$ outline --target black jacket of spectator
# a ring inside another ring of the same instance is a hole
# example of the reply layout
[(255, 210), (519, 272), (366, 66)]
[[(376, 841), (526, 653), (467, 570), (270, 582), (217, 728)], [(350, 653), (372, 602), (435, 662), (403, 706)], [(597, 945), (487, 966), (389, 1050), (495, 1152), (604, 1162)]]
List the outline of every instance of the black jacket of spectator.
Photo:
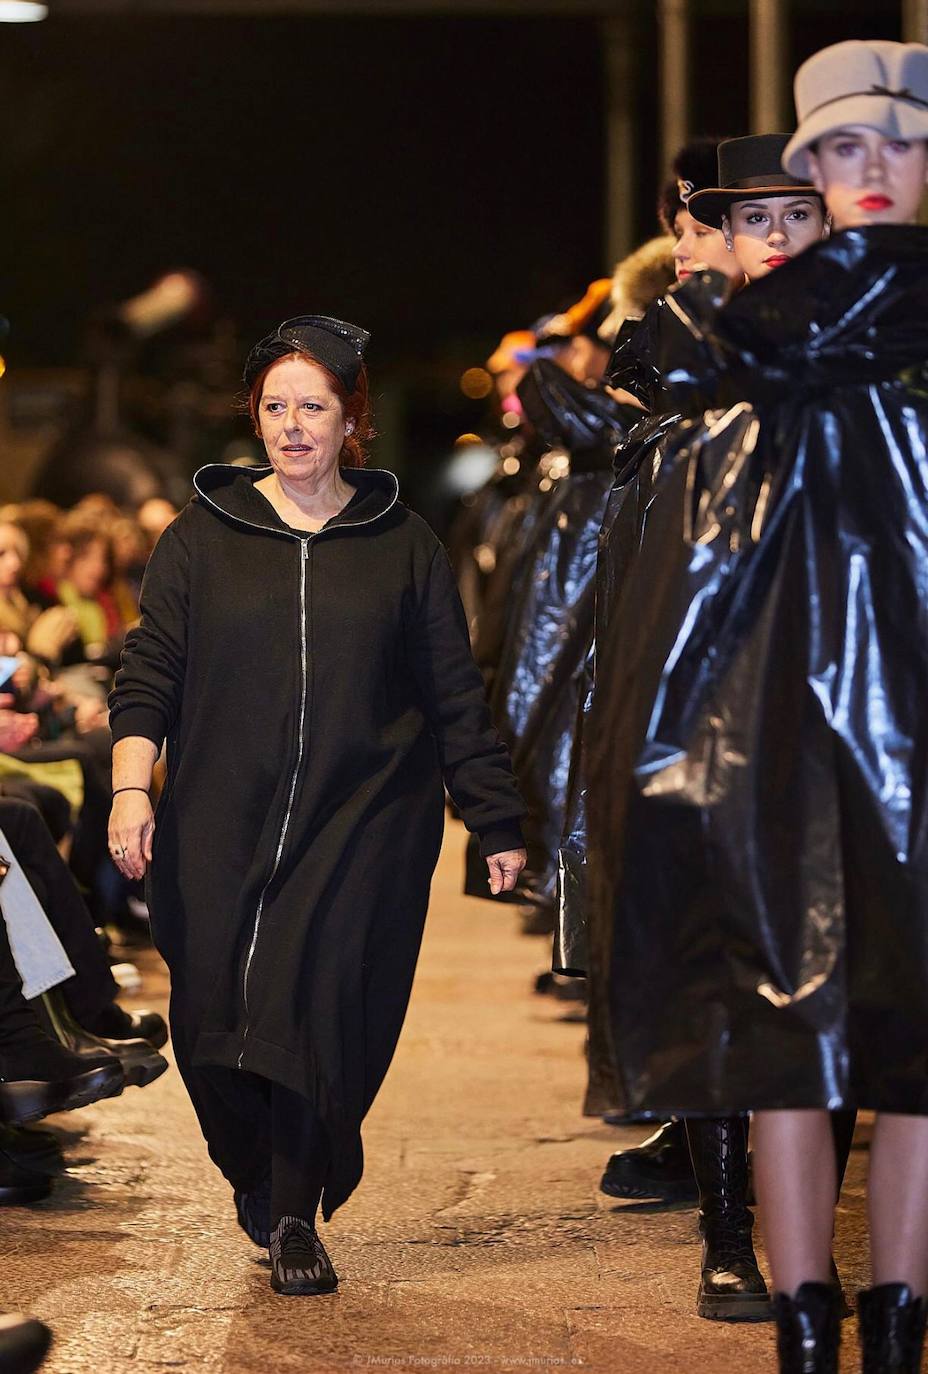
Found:
[(267, 1166), (266, 1079), (281, 1083), (314, 1102), (329, 1133), (332, 1163), (322, 1203), (326, 1217), (347, 1198), (362, 1174), (360, 1124), (389, 1066), (407, 1006), (443, 824), (443, 778), (467, 826), (480, 833), (485, 855), (521, 845), (521, 805), (505, 750), (492, 727), (446, 553), (428, 526), (400, 503), (391, 473), (344, 470), (356, 495), (317, 535), (291, 530), (253, 484), (259, 472), (214, 465), (197, 474), (197, 495), (158, 543), (144, 582), (141, 626), (129, 635), (110, 705), (114, 740), (137, 735), (168, 744), (168, 782), (160, 804), (149, 894), (154, 936), (173, 973), (172, 1028), (177, 1056), (215, 1160), (235, 1186), (251, 1188)]

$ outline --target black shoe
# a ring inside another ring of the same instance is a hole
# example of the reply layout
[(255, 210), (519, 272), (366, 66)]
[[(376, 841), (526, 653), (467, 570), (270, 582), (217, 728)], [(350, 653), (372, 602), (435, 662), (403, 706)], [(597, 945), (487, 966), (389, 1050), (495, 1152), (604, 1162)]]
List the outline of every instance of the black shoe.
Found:
[(531, 936), (538, 935), (549, 936), (554, 934), (556, 923), (556, 912), (554, 906), (530, 904), (521, 908), (519, 913), (521, 934)]
[(115, 1058), (122, 1068), (126, 1086), (146, 1086), (161, 1076), (168, 1068), (168, 1061), (144, 1039), (129, 1039), (109, 1040), (96, 1036), (87, 1031), (74, 1020), (59, 989), (53, 989), (32, 1003), (46, 1031), (77, 1056), (98, 1062), (104, 1056)]
[(860, 1292), (858, 1300), (859, 1327), (863, 1359), (862, 1374), (919, 1374), (928, 1312), (927, 1300), (915, 1298), (907, 1285), (891, 1282)]
[(737, 1321), (770, 1321), (772, 1314), (768, 1290), (757, 1264), (752, 1242), (754, 1218), (747, 1205), (747, 1140), (745, 1120), (737, 1117), (707, 1120), (687, 1119), (686, 1128), (700, 1200), (699, 1227), (703, 1242), (701, 1277), (697, 1298), (697, 1315), (707, 1319)]
[(102, 1013), (85, 1027), (90, 1033), (101, 1038), (121, 1041), (143, 1039), (157, 1049), (162, 1048), (168, 1041), (168, 1029), (164, 1018), (154, 1011), (144, 1010), (129, 1012), (114, 1001), (106, 1007)]
[(271, 1234), (269, 1249), (272, 1269), (271, 1286), (275, 1292), (286, 1295), (317, 1295), (335, 1291), (338, 1279), (328, 1255), (315, 1229), (306, 1221), (293, 1216), (284, 1216)]
[(62, 1172), (66, 1166), (62, 1150), (56, 1138), (48, 1132), (30, 1130), (20, 1127), (0, 1126), (0, 1164), (8, 1161), (23, 1169), (42, 1175), (52, 1175)]
[(533, 986), (534, 994), (546, 996), (558, 1001), (586, 1003), (588, 999), (586, 978), (563, 975), (547, 969), (536, 975)]
[(252, 1241), (261, 1248), (268, 1249), (270, 1242), (271, 1226), (270, 1222), (271, 1202), (271, 1179), (269, 1174), (257, 1188), (249, 1192), (234, 1190), (234, 1197), (238, 1223)]
[(600, 1189), (610, 1196), (618, 1198), (669, 1201), (697, 1201), (698, 1193), (683, 1122), (673, 1121), (663, 1125), (639, 1146), (614, 1153), (609, 1159), (600, 1183)]
[(125, 1077), (119, 1060), (109, 1054), (91, 1058), (74, 1054), (58, 1041), (46, 1035), (38, 1026), (29, 1036), (20, 1035), (13, 1044), (0, 1041), (0, 1122), (10, 1125), (22, 1125), (56, 1112), (75, 1109), (121, 1093), (125, 1085)]
[(839, 1312), (839, 1294), (832, 1283), (807, 1282), (802, 1284), (792, 1298), (782, 1293), (773, 1294), (772, 1306), (777, 1325), (777, 1344), (780, 1374), (837, 1374), (841, 1331)]
[(13, 1161), (0, 1157), (0, 1206), (26, 1205), (40, 1201), (49, 1196), (53, 1187), (53, 1180), (48, 1176), (21, 1168)]
[(40, 1321), (15, 1314), (0, 1316), (0, 1374), (32, 1374), (42, 1363), (51, 1345), (52, 1332)]

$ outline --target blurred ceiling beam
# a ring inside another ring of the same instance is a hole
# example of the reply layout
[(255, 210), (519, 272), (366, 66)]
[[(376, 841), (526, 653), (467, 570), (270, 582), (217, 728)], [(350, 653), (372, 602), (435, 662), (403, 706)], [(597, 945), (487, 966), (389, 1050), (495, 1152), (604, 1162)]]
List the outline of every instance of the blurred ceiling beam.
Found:
[(928, 43), (928, 0), (903, 0), (903, 37), (905, 41), (914, 42)]
[(691, 0), (658, 0), (660, 123), (660, 147), (661, 165), (665, 167), (670, 165), (675, 154), (691, 135), (692, 80), (691, 61)]
[(620, 19), (613, 17), (602, 21), (601, 29), (604, 75), (605, 140), (604, 145), (605, 216), (604, 231), (607, 263), (611, 264), (627, 255), (634, 248), (636, 237), (638, 129), (637, 116), (637, 96), (640, 66), (636, 51), (636, 18)]
[(750, 116), (751, 131), (757, 134), (786, 131), (792, 128), (793, 114), (790, 102), (789, 39), (789, 16), (787, 0), (750, 0), (750, 59), (751, 63)]
[(608, 17), (614, 19), (633, 13), (636, 8), (635, 0), (48, 0), (51, 15), (84, 15), (103, 14), (136, 15), (170, 14), (231, 16), (252, 15), (266, 17), (285, 15), (391, 16), (446, 15), (459, 17), (504, 15), (525, 16), (548, 15)]

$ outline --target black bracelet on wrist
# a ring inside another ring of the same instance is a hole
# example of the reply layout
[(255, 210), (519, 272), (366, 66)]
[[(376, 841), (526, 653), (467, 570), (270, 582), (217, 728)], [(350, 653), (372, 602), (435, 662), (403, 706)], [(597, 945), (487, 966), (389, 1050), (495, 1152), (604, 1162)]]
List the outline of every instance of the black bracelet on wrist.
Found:
[(113, 791), (112, 796), (114, 797), (124, 792), (131, 791), (137, 791), (145, 793), (147, 796), (149, 793), (149, 789), (140, 787), (127, 786), (118, 788)]

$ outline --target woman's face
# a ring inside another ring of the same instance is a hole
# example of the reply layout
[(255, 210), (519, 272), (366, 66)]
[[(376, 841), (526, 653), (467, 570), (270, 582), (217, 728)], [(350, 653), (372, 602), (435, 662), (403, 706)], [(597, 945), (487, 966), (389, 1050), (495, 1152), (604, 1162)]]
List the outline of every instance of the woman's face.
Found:
[(307, 484), (314, 488), (337, 469), (346, 433), (345, 418), (342, 403), (325, 373), (319, 366), (303, 357), (289, 356), (273, 365), (266, 376), (258, 410), (260, 430), (270, 463), (281, 480), (291, 484)]
[(9, 592), (18, 587), (27, 552), (25, 537), (17, 527), (4, 523), (0, 528), (0, 592)]
[(742, 272), (734, 256), (726, 247), (722, 231), (701, 224), (685, 209), (681, 209), (675, 216), (673, 230), (677, 241), (672, 253), (677, 281), (681, 283), (689, 279), (697, 267), (719, 271), (732, 280), (740, 280)]
[(733, 202), (725, 225), (726, 231), (734, 245), (734, 256), (748, 281), (754, 281), (781, 266), (823, 237), (825, 227), (824, 208), (818, 196), (784, 197)]
[(68, 579), (81, 596), (93, 599), (107, 583), (110, 572), (107, 541), (103, 537), (90, 539), (81, 549), (74, 552), (68, 572)]
[(815, 150), (808, 153), (813, 183), (823, 196), (837, 230), (876, 224), (908, 224), (916, 222), (928, 175), (928, 144), (923, 140), (909, 141), (889, 139), (873, 129), (856, 125), (840, 129), (821, 138)]

